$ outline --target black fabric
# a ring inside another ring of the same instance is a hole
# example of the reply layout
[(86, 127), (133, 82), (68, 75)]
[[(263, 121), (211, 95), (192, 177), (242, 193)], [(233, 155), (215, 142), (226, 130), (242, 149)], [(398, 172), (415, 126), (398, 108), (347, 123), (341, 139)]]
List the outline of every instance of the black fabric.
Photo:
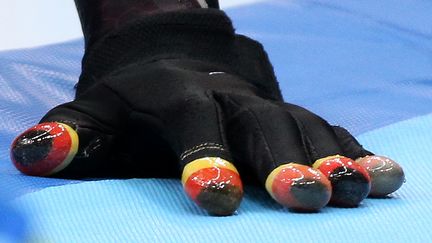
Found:
[(219, 1), (217, 0), (206, 0), (206, 1), (208, 5), (208, 7), (213, 8), (219, 9), (220, 8), (219, 3)]
[(241, 35), (235, 35), (230, 19), (221, 10), (209, 9), (193, 9), (193, 10), (173, 12), (148, 16), (125, 27), (120, 31), (113, 33), (98, 41), (93, 47), (86, 50), (82, 66), (82, 73), (77, 88), (77, 96), (109, 74), (129, 65), (150, 63), (162, 59), (185, 59), (202, 61), (214, 65), (218, 69), (212, 71), (222, 71), (240, 76), (259, 88), (262, 94), (271, 99), (282, 100), (280, 90), (267, 56), (261, 44)]
[(344, 151), (343, 152), (347, 157), (355, 159), (363, 157), (370, 155), (374, 155), (375, 154), (371, 152), (363, 148), (363, 147), (345, 128), (338, 126), (334, 126), (333, 128), (338, 140), (340, 143)]
[[(115, 31), (121, 28), (126, 24), (135, 21), (144, 16), (162, 12), (175, 11), (186, 9), (206, 7), (201, 5), (197, 0), (117, 0), (74, 0), (80, 17), (85, 39), (85, 43), (88, 48), (91, 45), (102, 36), (110, 32)], [(219, 8), (218, 0), (206, 0), (209, 8)]]
[(239, 168), (242, 178), (249, 182), (264, 182), (268, 174), (279, 165), (292, 162), (310, 165), (317, 159), (326, 156), (363, 149), (349, 133), (342, 135), (320, 117), (300, 107), (284, 103), (272, 67), (262, 46), (249, 38), (235, 34), (229, 18), (221, 11), (213, 9), (197, 9), (149, 16), (143, 18), (102, 39), (86, 50), (75, 101), (53, 108), (41, 121), (60, 121), (72, 125), (77, 131), (80, 138), (79, 152), (70, 166), (55, 176), (64, 177), (115, 176), (120, 177), (179, 177), (182, 168), (189, 162), (202, 157), (220, 157), (232, 162)]

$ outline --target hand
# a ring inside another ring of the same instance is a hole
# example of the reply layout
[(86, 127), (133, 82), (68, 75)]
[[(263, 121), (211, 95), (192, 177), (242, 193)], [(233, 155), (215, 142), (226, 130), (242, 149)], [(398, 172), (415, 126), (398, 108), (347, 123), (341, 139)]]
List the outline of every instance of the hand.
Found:
[(249, 181), (261, 183), (277, 202), (293, 210), (316, 211), (329, 203), (346, 207), (357, 206), (369, 193), (371, 182), (368, 170), (351, 160), (374, 155), (367, 151), (343, 128), (331, 126), (320, 117), (300, 107), (283, 102), (270, 64), (264, 51), (258, 43), (242, 36), (235, 35), (227, 17), (219, 10), (195, 10), (152, 16), (108, 36), (87, 50), (75, 100), (57, 107), (48, 112), (37, 125), (17, 137), (12, 146), (12, 159), (19, 170), (29, 175), (67, 177), (123, 176), (164, 177), (182, 174), (182, 180), (186, 193), (200, 206), (215, 215), (231, 215), (239, 206), (244, 192), (240, 175)]

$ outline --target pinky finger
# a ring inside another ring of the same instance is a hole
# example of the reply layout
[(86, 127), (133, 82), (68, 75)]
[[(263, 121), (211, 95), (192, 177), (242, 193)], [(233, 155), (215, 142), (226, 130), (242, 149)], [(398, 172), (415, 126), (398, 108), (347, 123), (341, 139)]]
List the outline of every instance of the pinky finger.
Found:
[(375, 155), (371, 152), (363, 148), (363, 146), (344, 128), (337, 126), (333, 126), (333, 128), (345, 155), (353, 159), (367, 170), (371, 180), (371, 189), (369, 195), (371, 197), (383, 197), (396, 191), (402, 186), (405, 180), (404, 172), (401, 166), (396, 162), (384, 156)]
[(384, 197), (398, 190), (402, 186), (405, 181), (405, 177), (404, 172), (402, 168), (399, 164), (392, 160), (384, 156), (370, 155), (358, 159), (355, 161), (365, 168), (368, 172), (371, 178), (371, 190), (369, 194), (370, 197)]

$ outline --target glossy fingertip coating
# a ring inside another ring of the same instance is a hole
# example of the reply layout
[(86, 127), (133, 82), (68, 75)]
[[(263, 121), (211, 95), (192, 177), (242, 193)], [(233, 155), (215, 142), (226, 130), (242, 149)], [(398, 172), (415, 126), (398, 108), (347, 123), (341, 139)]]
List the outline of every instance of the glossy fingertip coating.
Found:
[(357, 207), (363, 199), (365, 199), (369, 193), (371, 188), (371, 180), (367, 170), (349, 158), (338, 155), (323, 158), (316, 161), (313, 165), (314, 168), (319, 170), (330, 180), (333, 190), (330, 204), (341, 207)]
[(331, 195), (332, 188), (329, 180), (319, 171), (307, 166), (294, 163), (290, 163), (279, 166), (270, 173), (266, 180), (266, 189), (273, 198), (280, 204), (294, 211), (309, 212), (314, 212), (319, 210), (329, 202)]
[(73, 159), (77, 152), (79, 140), (77, 133), (69, 126), (65, 124), (56, 122), (51, 122), (47, 123), (41, 123), (27, 130), (17, 137), (12, 143), (10, 156), (13, 163), (18, 170), (25, 174), (35, 176), (49, 176), (62, 170), (68, 166)]
[(239, 174), (234, 165), (227, 161), (217, 157), (208, 157), (206, 158), (198, 159), (187, 164), (183, 170), (182, 181), (185, 191), (192, 200), (198, 205), (207, 211), (210, 215), (221, 216), (225, 216), (232, 215), (238, 208), (241, 202), (243, 195), (243, 186)]
[(373, 155), (357, 159), (356, 162), (365, 168), (368, 172), (371, 178), (371, 190), (369, 194), (370, 197), (383, 197), (394, 192), (400, 188), (405, 181), (405, 177), (404, 172), (402, 168), (399, 164), (392, 160), (383, 156), (379, 156)]

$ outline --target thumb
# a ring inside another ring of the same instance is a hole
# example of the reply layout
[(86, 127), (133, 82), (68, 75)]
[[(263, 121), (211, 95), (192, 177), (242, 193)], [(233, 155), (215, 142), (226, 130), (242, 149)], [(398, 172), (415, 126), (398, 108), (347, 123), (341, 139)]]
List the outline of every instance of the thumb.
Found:
[[(121, 103), (107, 90), (100, 88), (97, 91), (99, 95), (103, 93), (105, 98), (103, 102), (90, 92), (81, 98), (71, 102), (60, 105), (49, 111), (42, 119), (40, 123), (28, 129), (21, 134), (12, 142), (10, 155), (12, 162), (18, 170), (25, 174), (35, 176), (50, 176), (54, 175), (62, 177), (83, 177), (88, 175), (97, 168), (108, 152), (114, 140), (116, 128), (121, 124), (118, 114), (122, 111)], [(115, 119), (108, 119), (111, 117), (115, 117)]]

